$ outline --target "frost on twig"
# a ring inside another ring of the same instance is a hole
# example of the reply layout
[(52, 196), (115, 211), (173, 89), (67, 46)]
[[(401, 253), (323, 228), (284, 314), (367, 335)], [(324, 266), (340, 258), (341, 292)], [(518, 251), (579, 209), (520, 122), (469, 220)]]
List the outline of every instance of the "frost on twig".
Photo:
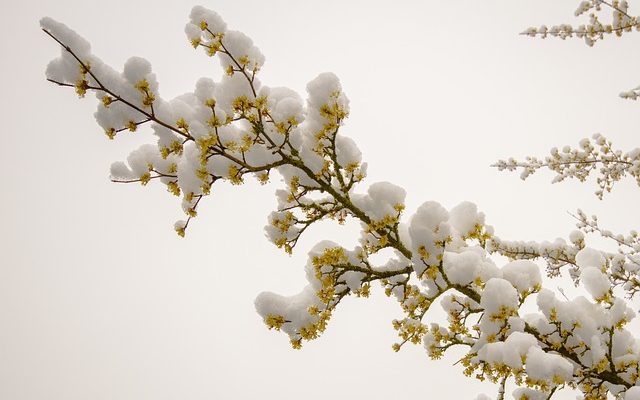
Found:
[[(640, 149), (638, 148), (625, 152), (613, 149), (610, 141), (600, 134), (594, 134), (592, 140), (585, 138), (576, 149), (566, 145), (560, 150), (552, 148), (549, 156), (542, 159), (535, 157), (527, 157), (523, 162), (512, 158), (498, 161), (494, 166), (502, 170), (514, 171), (520, 169), (523, 181), (539, 169), (546, 168), (555, 172), (554, 183), (569, 178), (574, 178), (583, 182), (593, 171), (597, 176), (597, 186), (596, 195), (602, 200), (604, 193), (612, 190), (614, 184), (628, 174), (640, 185)], [(629, 3), (625, 0), (587, 0), (581, 1), (575, 12), (576, 18), (588, 14), (590, 23), (576, 27), (566, 24), (549, 27), (543, 25), (539, 28), (532, 27), (521, 33), (528, 36), (545, 38), (548, 36), (559, 37), (563, 39), (574, 37), (584, 38), (587, 44), (591, 46), (608, 35), (614, 34), (619, 37), (624, 33), (640, 29), (640, 19), (629, 14)], [(621, 98), (636, 100), (640, 95), (639, 87), (619, 94)], [(611, 13), (611, 23), (601, 23), (601, 15), (607, 12)]]
[(568, 178), (573, 178), (583, 182), (592, 173), (597, 175), (596, 180), (598, 187), (595, 193), (601, 200), (606, 192), (610, 192), (616, 182), (628, 175), (635, 180), (640, 187), (640, 147), (626, 152), (612, 148), (612, 143), (600, 134), (595, 134), (592, 139), (585, 138), (580, 141), (579, 147), (573, 148), (566, 146), (561, 149), (551, 148), (550, 155), (542, 159), (530, 156), (523, 161), (519, 161), (512, 158), (505, 160), (500, 160), (493, 165), (501, 171), (512, 171), (521, 170), (520, 177), (524, 180), (540, 169), (548, 169), (556, 173), (552, 183), (560, 182)]
[[(623, 0), (613, 0), (609, 1), (599, 0), (582, 0), (574, 13), (576, 17), (587, 16), (588, 22), (576, 26), (569, 24), (554, 25), (550, 27), (543, 25), (539, 27), (530, 27), (520, 34), (535, 37), (546, 38), (549, 36), (564, 39), (576, 37), (583, 39), (587, 45), (592, 46), (598, 41), (603, 39), (607, 36), (614, 35), (620, 37), (625, 33), (640, 30), (640, 21), (637, 16), (629, 15), (629, 5), (627, 1)], [(603, 23), (603, 16), (609, 13), (609, 18)]]
[(626, 99), (633, 100), (637, 100), (640, 96), (640, 86), (633, 89), (626, 91), (620, 93), (620, 97)]
[[(48, 64), (47, 79), (60, 86), (72, 88), (81, 97), (93, 92), (99, 100), (96, 119), (110, 139), (149, 126), (157, 141), (132, 151), (126, 161), (113, 163), (111, 172), (113, 182), (163, 183), (170, 194), (181, 197), (186, 218), (173, 226), (183, 236), (199, 205), (222, 180), (240, 186), (250, 175), (265, 183), (276, 172), (284, 181), (276, 193), (277, 207), (268, 217), (266, 237), (289, 254), (295, 250), (302, 234), (318, 221), (330, 219), (343, 224), (348, 218), (361, 225), (359, 244), (351, 250), (326, 239), (311, 248), (305, 268), (307, 284), (299, 293), (289, 297), (267, 292), (260, 294), (254, 305), (267, 327), (284, 332), (295, 349), (320, 336), (346, 296), (370, 297), (372, 284), (379, 283), (387, 295), (399, 303), (401, 316), (391, 322), (399, 337), (392, 349), (399, 351), (406, 343), (422, 344), (431, 358), (441, 358), (452, 346), (465, 349), (460, 361), (466, 375), (499, 384), (499, 398), (504, 398), (507, 385), (515, 385), (515, 398), (550, 399), (558, 390), (567, 387), (580, 390), (586, 398), (605, 399), (608, 393), (636, 400), (640, 357), (638, 341), (626, 325), (636, 316), (620, 294), (634, 295), (638, 289), (637, 271), (638, 235), (614, 236), (600, 229), (596, 222), (578, 214), (581, 233), (571, 234), (571, 245), (559, 240), (550, 244), (512, 242), (499, 239), (474, 203), (464, 202), (449, 209), (434, 201), (425, 201), (412, 216), (405, 216), (405, 190), (389, 182), (379, 182), (363, 187), (367, 167), (355, 142), (342, 134), (350, 104), (335, 74), (323, 73), (307, 84), (307, 102), (291, 89), (264, 86), (258, 78), (265, 57), (246, 35), (229, 29), (219, 15), (202, 7), (194, 7), (185, 29), (190, 45), (219, 60), (226, 74), (217, 81), (201, 77), (194, 91), (170, 100), (162, 98), (149, 61), (134, 57), (127, 61), (122, 72), (116, 71), (91, 53), (88, 42), (62, 24), (45, 17), (41, 22), (43, 30), (62, 47), (61, 56)], [(497, 165), (502, 169), (525, 168), (526, 176), (542, 167), (552, 168), (562, 177), (584, 178), (597, 164), (601, 168), (603, 192), (626, 173), (638, 177), (638, 154), (613, 151), (606, 140), (597, 136), (596, 147), (589, 141), (583, 142), (580, 150), (555, 151), (549, 160), (529, 159), (527, 163), (510, 161)], [(560, 299), (544, 285), (537, 258), (547, 260), (549, 277), (557, 277), (565, 266), (590, 298)], [(617, 242), (623, 251), (615, 256), (588, 247), (583, 233), (596, 232)], [(438, 305), (447, 313), (446, 321), (429, 321), (431, 306)], [(393, 256), (376, 264), (371, 256), (387, 248)], [(534, 298), (538, 312), (524, 315), (522, 306)], [(500, 266), (490, 257), (493, 252), (513, 259)]]

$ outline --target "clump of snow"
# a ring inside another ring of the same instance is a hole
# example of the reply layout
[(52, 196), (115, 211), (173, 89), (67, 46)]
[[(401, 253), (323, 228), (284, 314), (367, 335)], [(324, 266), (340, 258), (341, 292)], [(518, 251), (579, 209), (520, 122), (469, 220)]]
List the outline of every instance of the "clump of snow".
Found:
[(584, 241), (584, 234), (583, 232), (578, 230), (575, 230), (571, 232), (569, 236), (569, 240), (573, 243), (580, 243)]
[(353, 203), (370, 217), (374, 221), (381, 221), (389, 217), (395, 217), (398, 213), (398, 206), (403, 206), (406, 194), (405, 190), (398, 186), (387, 182), (378, 182), (368, 186), (367, 195), (353, 196)]
[(411, 218), (409, 226), (409, 234), (411, 239), (412, 247), (414, 267), (419, 276), (424, 271), (427, 265), (436, 265), (444, 251), (444, 246), (440, 245), (450, 236), (451, 228), (448, 223), (449, 215), (448, 211), (438, 203), (434, 201), (429, 201), (422, 204)]
[(537, 340), (531, 334), (519, 332), (514, 332), (503, 342), (488, 343), (483, 346), (478, 353), (479, 360), (494, 364), (503, 364), (515, 369), (521, 369), (523, 365), (522, 361), (529, 351), (532, 346), (537, 346)]
[(67, 46), (73, 49), (80, 58), (84, 58), (90, 54), (91, 47), (89, 42), (64, 24), (57, 21), (49, 17), (45, 17), (40, 20), (41, 28), (51, 33), (59, 40)]
[(484, 225), (485, 217), (484, 213), (478, 212), (476, 204), (469, 202), (463, 202), (450, 210), (450, 215), (449, 222), (454, 229), (462, 236), (468, 236), (476, 230), (476, 227)]
[(319, 115), (319, 111), (323, 105), (333, 103), (335, 103), (342, 107), (348, 112), (349, 101), (342, 91), (342, 88), (338, 77), (334, 73), (328, 72), (320, 74), (314, 79), (307, 84), (308, 100), (307, 99), (309, 111), (313, 116), (315, 118), (324, 118)]
[(585, 268), (592, 267), (596, 268), (601, 269), (606, 263), (605, 259), (601, 252), (591, 248), (585, 247), (578, 252), (575, 256), (576, 264), (581, 268)]
[[(215, 95), (216, 103), (221, 109), (225, 111), (226, 115), (233, 115), (234, 113), (233, 104), (235, 100), (241, 97), (251, 100), (255, 100), (252, 87), (242, 74), (235, 74), (231, 76), (227, 75), (223, 76), (220, 82), (216, 84), (215, 91)], [(253, 82), (253, 86), (256, 90), (260, 90), (261, 84), (259, 80), (255, 79)]]
[[(308, 329), (319, 321), (321, 312), (326, 310), (327, 305), (318, 297), (318, 293), (324, 286), (318, 276), (318, 270), (322, 273), (328, 273), (335, 267), (331, 265), (316, 265), (316, 259), (327, 251), (339, 248), (344, 256), (346, 262), (357, 263), (359, 254), (361, 249), (357, 248), (352, 251), (346, 251), (334, 242), (324, 240), (315, 245), (309, 253), (308, 261), (305, 266), (305, 273), (308, 283), (300, 293), (289, 296), (285, 296), (269, 292), (263, 292), (255, 299), (255, 306), (258, 313), (266, 321), (273, 317), (281, 317), (283, 324), (277, 328), (288, 334), (292, 340), (299, 340), (301, 336), (301, 330)], [(356, 271), (346, 271), (343, 275), (344, 283), (336, 283), (335, 290), (337, 292), (347, 288), (351, 290), (357, 290), (362, 287), (364, 274)], [(316, 312), (310, 312), (313, 307)]]
[(193, 33), (198, 32), (198, 38), (202, 29), (202, 22), (206, 23), (208, 29), (214, 33), (222, 33), (226, 32), (227, 25), (226, 24), (219, 14), (202, 6), (194, 6), (191, 11), (189, 18), (190, 20), (185, 29), (190, 39), (194, 38)]
[(611, 286), (611, 283), (607, 275), (606, 275), (599, 269), (595, 267), (588, 267), (581, 270), (580, 279), (582, 284), (594, 299), (601, 299), (605, 297), (609, 291)]
[(573, 365), (568, 360), (557, 354), (546, 353), (537, 346), (533, 346), (529, 350), (526, 356), (526, 365), (525, 369), (527, 374), (531, 379), (543, 381), (550, 383), (559, 383), (569, 381), (573, 375)]
[(116, 162), (112, 163), (110, 170), (111, 179), (118, 180), (131, 180), (137, 178), (125, 163), (121, 161)]
[(362, 159), (362, 154), (354, 140), (350, 138), (342, 135), (336, 137), (336, 152), (337, 162), (343, 167), (347, 167), (347, 166), (361, 163)]
[(481, 258), (476, 252), (465, 252), (461, 253), (445, 252), (443, 259), (443, 265), (444, 271), (450, 281), (455, 284), (466, 285), (474, 281), (474, 279), (478, 276), (481, 262)]
[(265, 58), (261, 51), (254, 45), (252, 39), (243, 33), (236, 31), (227, 31), (222, 41), (226, 49), (233, 57), (229, 56), (225, 53), (220, 58), (221, 65), (224, 69), (231, 67), (236, 69), (239, 68), (239, 63), (241, 66), (246, 65), (250, 72), (259, 69), (265, 63)]
[(511, 283), (520, 293), (529, 292), (541, 285), (541, 276), (539, 266), (530, 260), (516, 260), (505, 265), (502, 269), (502, 277)]
[(298, 123), (304, 122), (304, 107), (303, 100), (297, 92), (285, 87), (272, 87), (263, 86), (259, 95), (267, 98), (267, 107), (270, 111), (270, 115), (274, 121), (284, 123), (290, 120), (294, 120)]
[(480, 304), (488, 316), (500, 314), (502, 310), (514, 310), (518, 309), (518, 293), (512, 284), (507, 280), (500, 278), (491, 278), (486, 284), (482, 295)]

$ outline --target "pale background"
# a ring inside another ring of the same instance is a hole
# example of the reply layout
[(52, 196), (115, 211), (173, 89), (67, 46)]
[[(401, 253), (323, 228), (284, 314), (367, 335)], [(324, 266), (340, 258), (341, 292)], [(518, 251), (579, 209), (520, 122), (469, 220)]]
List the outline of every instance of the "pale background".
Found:
[[(50, 16), (66, 23), (88, 39), (97, 55), (118, 69), (131, 54), (150, 59), (159, 78), (161, 94), (168, 99), (191, 89), (200, 76), (220, 77), (219, 65), (190, 47), (182, 30), (193, 3), (182, 1), (56, 1), (4, 2), (0, 16), (0, 89), (2, 197), (0, 205), (0, 400), (73, 399), (171, 399), (472, 398), (479, 390), (494, 396), (493, 387), (462, 376), (454, 354), (439, 361), (430, 361), (420, 346), (409, 346), (397, 355), (390, 348), (396, 337), (389, 321), (402, 315), (399, 306), (376, 289), (369, 300), (344, 300), (323, 337), (295, 352), (284, 335), (267, 330), (254, 310), (253, 299), (263, 289), (292, 294), (302, 288), (306, 252), (317, 240), (329, 238), (350, 247), (356, 242), (357, 229), (326, 224), (310, 231), (291, 258), (268, 243), (262, 232), (268, 213), (275, 208), (274, 191), (279, 182), (262, 187), (251, 181), (241, 188), (221, 184), (204, 203), (185, 240), (176, 236), (171, 224), (182, 216), (178, 201), (159, 186), (118, 185), (108, 182), (108, 167), (135, 146), (154, 139), (144, 130), (109, 143), (93, 119), (94, 97), (78, 101), (72, 91), (55, 87), (44, 80), (44, 68), (60, 49), (38, 29), (39, 17)], [(575, 224), (567, 212), (580, 208), (599, 215), (604, 226), (623, 232), (640, 227), (637, 186), (628, 179), (602, 203), (594, 197), (595, 183), (550, 185), (551, 174), (544, 173), (523, 184), (515, 174), (501, 174), (488, 165), (507, 156), (545, 155), (551, 146), (577, 143), (579, 139), (599, 131), (624, 148), (637, 147), (638, 104), (618, 99), (617, 93), (640, 84), (640, 33), (587, 48), (581, 41), (533, 40), (517, 34), (532, 24), (570, 22), (578, 1), (531, 0), (449, 1), (218, 1), (202, 4), (219, 12), (232, 28), (249, 34), (268, 58), (261, 79), (269, 86), (288, 86), (304, 94), (305, 83), (326, 70), (337, 73), (352, 104), (351, 116), (343, 132), (356, 140), (370, 165), (368, 183), (387, 180), (407, 188), (408, 216), (425, 200), (436, 200), (450, 208), (465, 199), (476, 202), (503, 238), (537, 240), (566, 236)], [(442, 319), (435, 306), (431, 319)], [(567, 281), (552, 284), (569, 288)]]

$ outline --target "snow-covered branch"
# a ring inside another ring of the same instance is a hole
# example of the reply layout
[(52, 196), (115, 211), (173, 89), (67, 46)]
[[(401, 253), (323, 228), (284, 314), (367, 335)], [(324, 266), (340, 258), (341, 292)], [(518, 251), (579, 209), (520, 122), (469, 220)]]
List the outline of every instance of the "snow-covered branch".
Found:
[[(120, 132), (150, 126), (157, 141), (132, 151), (126, 162), (114, 162), (110, 172), (115, 182), (162, 183), (170, 194), (181, 197), (186, 219), (175, 223), (176, 232), (183, 236), (199, 205), (222, 180), (240, 186), (249, 175), (264, 183), (277, 171), (283, 183), (276, 193), (277, 209), (268, 216), (267, 239), (290, 254), (295, 250), (301, 236), (319, 220), (354, 221), (360, 225), (360, 244), (351, 250), (325, 239), (310, 249), (305, 271), (308, 284), (294, 297), (265, 292), (259, 295), (254, 305), (268, 327), (286, 333), (294, 349), (320, 336), (345, 296), (369, 297), (371, 285), (378, 282), (386, 294), (398, 302), (403, 316), (391, 322), (400, 339), (392, 346), (397, 352), (406, 343), (423, 344), (430, 358), (439, 358), (455, 345), (467, 351), (460, 361), (467, 375), (499, 384), (499, 398), (503, 398), (508, 384), (515, 384), (515, 398), (550, 398), (562, 387), (578, 388), (586, 398), (605, 399), (608, 393), (638, 400), (640, 342), (626, 326), (636, 316), (624, 298), (638, 292), (638, 234), (633, 232), (626, 236), (612, 234), (579, 211), (578, 228), (567, 241), (537, 243), (501, 240), (473, 203), (464, 202), (448, 210), (435, 201), (425, 201), (412, 216), (405, 216), (405, 190), (389, 182), (379, 182), (363, 187), (367, 169), (356, 143), (343, 133), (350, 104), (335, 74), (323, 73), (308, 83), (306, 103), (292, 89), (264, 86), (258, 78), (265, 58), (247, 35), (229, 29), (218, 13), (194, 6), (185, 30), (192, 46), (219, 60), (226, 74), (217, 81), (201, 77), (193, 91), (170, 100), (160, 97), (159, 85), (148, 61), (133, 56), (119, 73), (91, 53), (89, 43), (63, 24), (44, 17), (41, 28), (62, 47), (61, 56), (48, 64), (47, 79), (59, 86), (73, 88), (80, 97), (92, 92), (100, 99), (95, 117), (110, 139), (117, 138)], [(579, 149), (555, 150), (545, 159), (498, 161), (497, 168), (511, 170), (523, 168), (523, 179), (542, 167), (557, 172), (556, 181), (571, 177), (582, 180), (597, 168), (600, 197), (627, 173), (640, 182), (640, 149), (625, 153), (613, 149), (605, 138), (598, 136), (581, 141)], [(537, 259), (547, 261), (549, 278), (559, 277), (564, 267), (590, 298), (562, 299), (545, 286)], [(627, 2), (584, 1), (578, 14), (608, 6), (615, 13), (611, 31), (625, 31), (637, 21), (627, 14)], [(595, 233), (616, 242), (619, 253), (607, 253), (588, 247), (586, 235)], [(610, 29), (604, 26), (596, 30), (597, 18), (582, 31), (593, 42)], [(447, 313), (447, 321), (431, 321), (430, 309), (436, 303)], [(374, 262), (372, 256), (387, 248), (393, 255), (383, 262)], [(499, 267), (491, 254), (505, 255), (512, 260)], [(522, 308), (534, 301), (538, 312), (524, 315)]]

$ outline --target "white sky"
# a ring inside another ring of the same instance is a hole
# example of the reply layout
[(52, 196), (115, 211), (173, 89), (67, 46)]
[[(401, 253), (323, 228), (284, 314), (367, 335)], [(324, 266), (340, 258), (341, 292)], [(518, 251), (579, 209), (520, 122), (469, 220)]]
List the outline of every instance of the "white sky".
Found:
[[(4, 5), (0, 16), (2, 61), (0, 65), (2, 136), (0, 167), (3, 171), (0, 279), (0, 399), (278, 399), (363, 398), (471, 398), (480, 390), (494, 396), (493, 388), (462, 376), (454, 355), (431, 362), (421, 347), (408, 347), (397, 355), (390, 348), (396, 339), (390, 320), (402, 316), (399, 306), (376, 289), (371, 299), (348, 299), (336, 313), (324, 337), (294, 352), (285, 335), (267, 330), (253, 308), (253, 299), (262, 290), (294, 294), (304, 285), (303, 268), (308, 249), (319, 239), (332, 239), (350, 247), (356, 243), (357, 229), (326, 223), (314, 229), (301, 241), (295, 255), (290, 258), (267, 242), (262, 231), (268, 213), (276, 207), (274, 192), (279, 180), (263, 188), (252, 181), (242, 187), (220, 185), (202, 206), (185, 239), (176, 236), (171, 226), (181, 215), (179, 201), (160, 187), (112, 184), (107, 180), (110, 162), (126, 158), (129, 150), (153, 139), (146, 129), (110, 143), (93, 120), (94, 96), (79, 101), (72, 92), (45, 82), (44, 68), (60, 49), (38, 29), (39, 17), (50, 16), (66, 23), (90, 41), (96, 55), (117, 68), (132, 54), (151, 60), (165, 99), (191, 90), (199, 76), (220, 77), (218, 64), (190, 48), (183, 31), (192, 2), (38, 0)], [(231, 27), (250, 35), (268, 58), (260, 79), (268, 86), (287, 86), (304, 94), (305, 83), (323, 71), (335, 71), (351, 101), (351, 116), (342, 132), (355, 139), (369, 164), (368, 183), (387, 180), (407, 189), (407, 217), (425, 200), (435, 200), (450, 208), (465, 199), (477, 203), (503, 239), (541, 240), (567, 235), (575, 224), (567, 213), (579, 207), (599, 215), (603, 225), (624, 232), (640, 226), (637, 186), (628, 179), (602, 202), (594, 197), (595, 183), (550, 185), (551, 174), (544, 173), (523, 184), (515, 174), (501, 174), (488, 166), (501, 157), (546, 154), (551, 146), (576, 145), (579, 139), (600, 131), (624, 149), (637, 146), (638, 104), (618, 99), (617, 94), (640, 84), (639, 34), (604, 42), (591, 49), (579, 41), (533, 40), (516, 34), (532, 24), (570, 22), (577, 1), (530, 0), (444, 1), (222, 1), (202, 4), (219, 12)], [(441, 319), (435, 307), (431, 320)]]

